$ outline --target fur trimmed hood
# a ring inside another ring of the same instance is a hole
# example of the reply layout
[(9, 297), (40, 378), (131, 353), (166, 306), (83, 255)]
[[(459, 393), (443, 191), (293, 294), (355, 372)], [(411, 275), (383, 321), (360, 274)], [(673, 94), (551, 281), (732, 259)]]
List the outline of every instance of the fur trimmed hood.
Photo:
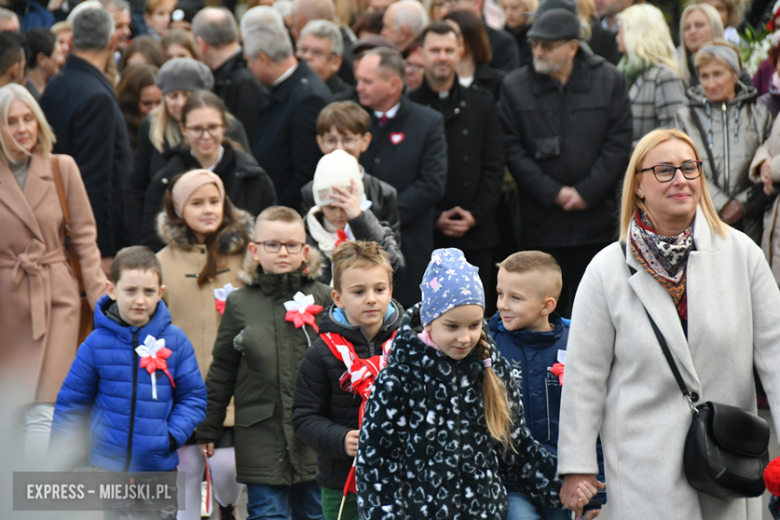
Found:
[[(253, 236), (254, 230), (254, 219), (249, 213), (234, 206), (233, 211), (236, 217), (236, 221), (219, 231), (216, 243), (219, 252), (225, 254), (234, 254), (246, 249), (247, 245), (240, 232), (242, 227), (249, 237)], [(165, 211), (161, 211), (157, 218), (157, 229), (159, 237), (168, 245), (175, 245), (186, 251), (191, 250), (194, 245), (191, 234), (185, 224), (173, 224)]]
[[(259, 264), (252, 257), (248, 250), (244, 256), (243, 267), (238, 276), (247, 285), (252, 285), (257, 283), (262, 275), (265, 274)], [(316, 248), (310, 248), (307, 258), (303, 265), (303, 270), (301, 274), (313, 280), (318, 280), (322, 273), (323, 266), (322, 255)]]

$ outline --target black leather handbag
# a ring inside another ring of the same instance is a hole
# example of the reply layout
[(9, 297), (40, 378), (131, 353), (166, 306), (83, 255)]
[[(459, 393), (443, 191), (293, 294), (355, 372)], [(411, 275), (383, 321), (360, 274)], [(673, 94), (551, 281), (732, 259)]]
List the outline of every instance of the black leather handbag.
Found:
[[(765, 489), (763, 473), (769, 462), (768, 448), (771, 432), (766, 421), (760, 417), (738, 407), (709, 401), (698, 405), (699, 396), (689, 391), (681, 375), (663, 335), (646, 309), (647, 316), (677, 383), (691, 410), (692, 420), (685, 442), (683, 460), (685, 475), (690, 485), (700, 492), (721, 499), (761, 496)], [(637, 271), (628, 266), (632, 274)]]
[(682, 393), (691, 408), (692, 421), (685, 441), (683, 463), (686, 477), (691, 486), (703, 493), (721, 499), (761, 496), (765, 489), (763, 473), (769, 462), (768, 448), (771, 432), (766, 421), (760, 417), (738, 407), (709, 401), (695, 406), (699, 396), (690, 392), (684, 382), (663, 336), (652, 318), (646, 311), (652, 327)]

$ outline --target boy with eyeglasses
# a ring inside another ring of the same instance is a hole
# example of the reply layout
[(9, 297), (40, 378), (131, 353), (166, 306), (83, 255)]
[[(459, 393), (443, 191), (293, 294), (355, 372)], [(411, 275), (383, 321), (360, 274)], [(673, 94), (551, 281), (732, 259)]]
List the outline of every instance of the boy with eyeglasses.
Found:
[(197, 439), (208, 457), (222, 437), (225, 414), (231, 398), (235, 399), (236, 420), (234, 430), (237, 473), (236, 480), (247, 485), (249, 518), (287, 518), (291, 508), (293, 520), (321, 519), (320, 486), (315, 482), (318, 455), (294, 434), (291, 424), (291, 412), (298, 369), (308, 349), (317, 338), (321, 310), (331, 304), (331, 288), (316, 281), (321, 266), (320, 255), (306, 244), (306, 232), (300, 215), (288, 207), (273, 206), (260, 213), (240, 277), (247, 286), (229, 293), (207, 378), (208, 407), (205, 421), (197, 429)]

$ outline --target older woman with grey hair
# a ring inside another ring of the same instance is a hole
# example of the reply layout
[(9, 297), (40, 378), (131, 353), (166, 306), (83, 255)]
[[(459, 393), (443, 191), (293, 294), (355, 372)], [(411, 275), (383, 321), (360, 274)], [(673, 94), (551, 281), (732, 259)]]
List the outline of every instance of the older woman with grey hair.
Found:
[(752, 196), (759, 192), (751, 189), (752, 184), (748, 176), (750, 165), (758, 148), (769, 136), (773, 117), (764, 105), (757, 103), (757, 92), (753, 86), (744, 84), (739, 77), (742, 67), (740, 55), (734, 46), (724, 40), (716, 40), (699, 49), (695, 57), (695, 65), (701, 83), (687, 91), (688, 106), (681, 109), (675, 117), (675, 126), (688, 134), (704, 155), (704, 172), (715, 209), (726, 223), (739, 229), (759, 243), (761, 236), (761, 219), (764, 203), (763, 198)]
[[(106, 277), (101, 268), (101, 256), (96, 243), (97, 234), (94, 216), (78, 166), (71, 156), (51, 154), (55, 137), (41, 109), (30, 93), (21, 85), (11, 84), (0, 89), (0, 221), (3, 227), (0, 240), (0, 328), (4, 337), (0, 343), (0, 378), (5, 386), (0, 394), (0, 409), (25, 406), (24, 423), (27, 455), (41, 457), (47, 450), (56, 397), (78, 349), (80, 315), (82, 308), (79, 284), (69, 263), (64, 212), (69, 212), (68, 239), (80, 263), (85, 291), (92, 309), (106, 289)], [(61, 183), (63, 199), (58, 196), (58, 179)]]
[(698, 86), (698, 76), (693, 61), (693, 57), (700, 48), (715, 39), (724, 37), (724, 29), (720, 16), (715, 8), (710, 5), (702, 3), (688, 6), (684, 11), (680, 19), (680, 29), (679, 33), (682, 41), (677, 50), (677, 61), (681, 78), (686, 86)]

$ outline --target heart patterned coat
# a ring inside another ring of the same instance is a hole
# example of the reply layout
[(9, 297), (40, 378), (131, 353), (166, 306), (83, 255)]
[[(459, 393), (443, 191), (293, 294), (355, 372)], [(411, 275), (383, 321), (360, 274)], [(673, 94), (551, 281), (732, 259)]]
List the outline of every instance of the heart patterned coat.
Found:
[(506, 451), (491, 438), (484, 418), (483, 389), (484, 365), (474, 350), (464, 359), (456, 360), (422, 342), (416, 335), (422, 330), (418, 305), (406, 312), (392, 347), (387, 366), (378, 376), (369, 399), (361, 429), (356, 467), (358, 504), (361, 520), (445, 519), (449, 520), (506, 519), (508, 503), (502, 477), (522, 492), (549, 507), (561, 507), (559, 499), (560, 481), (556, 480), (556, 458), (535, 442), (525, 425), (520, 394), (506, 359), (501, 355), (488, 334), (493, 369), (506, 386), (509, 402), (513, 403), (514, 427), (511, 435), (514, 449)]

